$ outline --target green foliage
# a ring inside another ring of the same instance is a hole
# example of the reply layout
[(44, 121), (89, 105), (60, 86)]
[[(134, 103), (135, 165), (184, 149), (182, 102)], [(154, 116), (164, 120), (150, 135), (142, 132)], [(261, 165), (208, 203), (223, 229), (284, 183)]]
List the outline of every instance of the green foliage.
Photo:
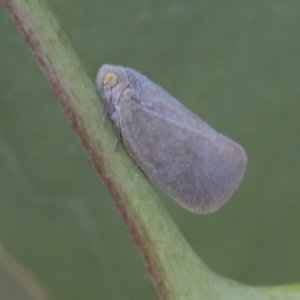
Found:
[[(244, 182), (232, 198), (220, 211), (206, 217), (189, 214), (167, 198), (164, 202), (181, 230), (194, 249), (214, 271), (241, 282), (256, 284), (275, 284), (299, 281), (299, 258), (298, 219), (299, 201), (298, 175), (300, 168), (298, 156), (300, 148), (299, 129), (299, 56), (300, 44), (298, 31), (300, 24), (298, 13), (300, 6), (298, 2), (263, 1), (258, 3), (249, 3), (245, 1), (211, 1), (206, 3), (199, 1), (112, 1), (105, 3), (92, 0), (88, 2), (76, 1), (51, 1), (50, 4), (92, 78), (102, 63), (119, 64), (137, 69), (161, 85), (218, 130), (238, 141), (248, 151), (249, 163)], [(157, 297), (139, 256), (106, 192), (101, 185), (87, 158), (24, 43), (19, 36), (5, 11), (0, 10), (0, 67), (0, 244), (32, 274), (52, 299), (153, 299)], [(0, 270), (0, 286), (9, 276)], [(243, 287), (232, 284), (238, 296)], [(3, 268), (5, 258), (0, 257), (0, 263)]]

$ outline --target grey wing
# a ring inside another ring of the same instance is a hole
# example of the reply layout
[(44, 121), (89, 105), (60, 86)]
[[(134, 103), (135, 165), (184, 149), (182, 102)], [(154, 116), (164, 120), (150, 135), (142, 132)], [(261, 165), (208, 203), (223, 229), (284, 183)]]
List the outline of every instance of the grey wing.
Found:
[[(246, 156), (244, 150), (237, 144), (216, 131), (184, 107), (168, 94), (162, 90), (170, 99), (165, 103), (161, 101), (157, 107), (153, 107), (153, 102), (144, 95), (133, 95), (127, 99), (122, 99), (120, 103), (120, 119), (121, 131), (125, 145), (130, 153), (151, 180), (155, 182), (158, 186), (180, 204), (191, 211), (198, 213), (207, 213), (215, 210), (224, 203), (237, 187), (243, 175), (246, 162)], [(136, 97), (142, 97), (142, 101)]]

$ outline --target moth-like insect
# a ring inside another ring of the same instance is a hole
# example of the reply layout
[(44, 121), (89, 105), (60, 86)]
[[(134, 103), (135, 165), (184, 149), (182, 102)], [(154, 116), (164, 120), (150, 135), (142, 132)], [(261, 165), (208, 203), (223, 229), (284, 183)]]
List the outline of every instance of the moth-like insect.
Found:
[(246, 154), (241, 146), (213, 129), (159, 86), (135, 70), (119, 66), (103, 65), (97, 73), (96, 84), (104, 103), (103, 106), (102, 121), (104, 125), (107, 113), (115, 124), (115, 146), (116, 148), (121, 136), (127, 149), (133, 158), (150, 179), (182, 206), (195, 213), (208, 213), (214, 211), (224, 204), (238, 186), (243, 176), (247, 160)]

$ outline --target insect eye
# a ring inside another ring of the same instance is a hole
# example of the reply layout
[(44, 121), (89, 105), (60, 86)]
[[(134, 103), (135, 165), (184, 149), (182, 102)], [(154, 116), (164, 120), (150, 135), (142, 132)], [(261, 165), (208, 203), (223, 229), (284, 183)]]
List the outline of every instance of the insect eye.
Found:
[(103, 80), (103, 84), (107, 84), (111, 86), (115, 86), (117, 84), (118, 78), (116, 74), (112, 72), (108, 72), (108, 74), (107, 72)]

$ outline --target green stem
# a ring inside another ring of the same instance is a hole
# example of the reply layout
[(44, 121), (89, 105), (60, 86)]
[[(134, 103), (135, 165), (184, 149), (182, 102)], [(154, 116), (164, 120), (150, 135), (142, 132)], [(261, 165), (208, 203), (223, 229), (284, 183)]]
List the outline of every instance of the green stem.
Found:
[(114, 136), (112, 127), (110, 122), (105, 130), (101, 130), (101, 111), (100, 102), (93, 83), (88, 77), (82, 65), (61, 28), (57, 20), (44, 0), (2, 0), (16, 26), (25, 40), (38, 63), (42, 71), (92, 162), (103, 183), (107, 188), (133, 239), (141, 254), (161, 299), (296, 299), (300, 299), (300, 286), (289, 287), (259, 288), (242, 285), (218, 276), (208, 269), (189, 246), (178, 230), (176, 226), (157, 198), (144, 175), (128, 155), (124, 147), (120, 146), (119, 150), (114, 152)]

